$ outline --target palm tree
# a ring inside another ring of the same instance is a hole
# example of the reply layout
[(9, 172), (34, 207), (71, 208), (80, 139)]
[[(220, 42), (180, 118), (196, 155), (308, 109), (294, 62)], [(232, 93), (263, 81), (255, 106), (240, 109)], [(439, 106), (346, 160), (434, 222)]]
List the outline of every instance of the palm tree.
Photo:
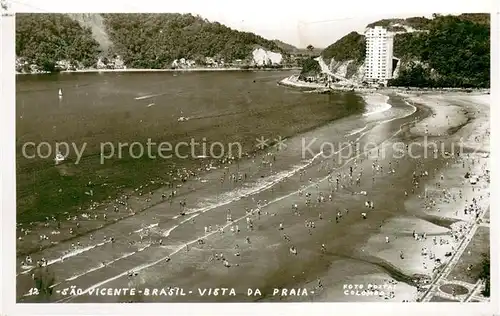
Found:
[(485, 297), (490, 297), (490, 281), (491, 283), (490, 274), (490, 258), (488, 254), (484, 254), (482, 255), (481, 270), (479, 276), (480, 279), (484, 281), (485, 287), (482, 293)]

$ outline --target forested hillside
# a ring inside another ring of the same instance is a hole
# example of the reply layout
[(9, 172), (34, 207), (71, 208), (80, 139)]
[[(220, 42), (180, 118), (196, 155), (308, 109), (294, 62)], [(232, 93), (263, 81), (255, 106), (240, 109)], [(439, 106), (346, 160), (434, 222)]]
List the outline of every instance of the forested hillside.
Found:
[[(464, 14), (456, 16), (449, 15), (443, 16), (435, 14), (431, 19), (423, 17), (416, 17), (404, 19), (385, 19), (371, 23), (366, 27), (383, 26), (396, 33), (394, 37), (394, 57), (400, 59), (400, 70), (396, 79), (390, 80), (389, 84), (398, 86), (435, 87), (489, 87), (490, 81), (490, 23), (489, 14)], [(328, 63), (333, 59), (337, 62), (343, 62), (352, 61), (348, 67), (361, 67), (364, 61), (366, 48), (364, 36), (355, 32), (351, 32), (326, 48), (321, 54), (322, 58)], [(310, 73), (312, 68), (308, 65), (306, 72)]]
[[(211, 22), (197, 15), (169, 13), (171, 14), (101, 14), (94, 17), (89, 14), (84, 15), (46, 14), (17, 14), (16, 51), (17, 56), (23, 58), (47, 71), (52, 71), (59, 60), (67, 60), (76, 64), (81, 62), (85, 68), (96, 64), (99, 56), (112, 57), (119, 54), (129, 68), (168, 68), (175, 59), (183, 58), (193, 60), (198, 64), (203, 64), (207, 56), (230, 63), (236, 60), (243, 63), (251, 58), (252, 51), (257, 47), (287, 55), (287, 53), (274, 42), (252, 33), (236, 31), (217, 22)], [(110, 42), (99, 46), (95, 39), (98, 35)], [(99, 33), (96, 27), (105, 27)]]
[(407, 66), (401, 71), (398, 77), (390, 82), (391, 85), (421, 87), (426, 86), (449, 87), (490, 87), (490, 38), (489, 15), (477, 15), (451, 16), (437, 16), (428, 24), (428, 32), (400, 34), (396, 36), (394, 46), (394, 55), (407, 62)]
[(358, 62), (363, 62), (365, 57), (365, 40), (364, 36), (356, 32), (351, 32), (343, 37), (333, 44), (324, 49), (321, 55), (327, 63), (333, 58), (337, 61), (344, 61), (353, 59)]
[(64, 14), (16, 14), (16, 55), (23, 58), (27, 61), (26, 65), (31, 64), (35, 64), (45, 71), (54, 71), (58, 61), (66, 60), (75, 64), (80, 63), (85, 67), (89, 67), (96, 63), (99, 52), (99, 45), (93, 38), (90, 28), (82, 28), (80, 24)]
[(282, 51), (273, 41), (267, 40), (253, 33), (241, 32), (231, 29), (217, 22), (211, 22), (198, 16), (194, 16), (190, 14), (103, 14), (107, 32), (113, 44), (113, 49), (115, 53), (122, 55), (126, 64), (134, 68), (167, 68), (173, 60), (181, 58), (193, 59), (199, 63), (203, 62), (205, 57), (223, 58), (227, 63), (239, 59), (243, 60), (250, 57), (252, 51), (255, 47), (260, 46), (272, 51)]

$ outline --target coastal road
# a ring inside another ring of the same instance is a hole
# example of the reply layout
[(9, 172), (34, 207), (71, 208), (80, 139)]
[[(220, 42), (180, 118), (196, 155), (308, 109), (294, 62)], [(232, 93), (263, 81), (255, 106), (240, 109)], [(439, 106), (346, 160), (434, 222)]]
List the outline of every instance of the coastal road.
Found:
[(460, 301), (465, 302), (469, 302), (473, 300), (482, 301), (484, 300), (484, 298), (477, 295), (481, 291), (482, 287), (481, 285), (483, 284), (482, 280), (478, 280), (474, 286), (474, 287), (470, 293), (462, 300)]
[[(480, 219), (479, 224), (476, 220), (472, 227), (464, 238), (462, 242), (457, 250), (442, 271), (438, 275), (431, 284), (429, 288), (423, 295), (420, 299), (421, 302), (429, 302), (433, 296), (438, 295), (440, 291), (439, 287), (447, 283), (446, 279), (452, 270), (456, 265), (460, 259), (460, 258), (471, 241), (479, 227), (482, 226), (483, 219), (485, 215), (489, 210), (489, 206), (487, 210), (483, 210), (479, 218)], [(473, 290), (476, 291), (477, 283)]]

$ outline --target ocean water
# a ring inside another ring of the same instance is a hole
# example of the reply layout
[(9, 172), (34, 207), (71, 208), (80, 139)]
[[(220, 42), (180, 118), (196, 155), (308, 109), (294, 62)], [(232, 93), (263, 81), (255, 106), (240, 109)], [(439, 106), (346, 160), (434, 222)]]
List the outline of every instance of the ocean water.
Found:
[[(345, 153), (353, 143), (361, 145), (373, 142), (379, 145), (400, 131), (402, 121), (415, 112), (414, 107), (399, 100), (375, 94), (362, 98), (351, 93), (324, 95), (305, 94), (276, 85), (277, 80), (290, 74), (279, 72), (244, 72), (234, 73), (167, 74), (86, 74), (39, 77), (22, 77), (18, 82), (17, 115), (18, 150), (26, 141), (39, 142), (69, 141), (79, 144), (88, 141), (88, 149), (81, 164), (71, 164), (71, 184), (75, 190), (82, 189), (87, 181), (99, 182), (97, 175), (104, 176), (109, 184), (136, 186), (140, 183), (126, 180), (139, 177), (145, 180), (163, 175), (177, 166), (188, 168), (199, 165), (199, 159), (180, 161), (158, 161), (142, 160), (138, 163), (116, 160), (103, 166), (95, 163), (99, 142), (143, 141), (149, 138), (183, 141), (191, 137), (198, 139), (203, 137), (221, 141), (241, 141), (247, 152), (255, 152), (255, 138), (262, 136), (271, 139), (281, 136), (286, 139), (286, 150), (269, 147), (266, 151), (243, 159), (230, 170), (248, 173), (249, 179), (240, 185), (215, 187), (215, 183), (225, 171), (224, 166), (200, 174), (208, 183), (186, 197), (188, 206), (185, 217), (165, 212), (161, 205), (131, 219), (111, 225), (108, 231), (96, 232), (95, 242), (86, 240), (83, 248), (69, 252), (62, 251), (69, 246), (63, 243), (45, 251), (43, 255), (58, 273), (58, 288), (68, 284), (78, 284), (86, 290), (117, 282), (131, 271), (148, 271), (165, 262), (166, 258), (178, 254), (189, 244), (195, 244), (200, 236), (199, 230), (193, 229), (193, 221), (206, 222), (219, 217), (225, 208), (232, 207), (236, 217), (250, 200), (262, 200), (261, 208), (279, 205), (297, 194), (297, 190), (306, 190), (326, 181), (325, 165), (341, 167), (357, 158), (357, 152)], [(75, 206), (52, 191), (54, 187), (68, 184), (66, 177), (54, 171), (53, 161), (24, 159), (18, 152), (18, 212), (30, 220), (33, 207), (57, 205), (60, 211)], [(98, 237), (119, 231), (124, 240), (137, 236), (146, 230), (155, 232), (165, 240), (165, 248), (153, 248), (147, 240), (133, 252), (121, 241), (112, 246), (98, 241)], [(306, 171), (312, 182), (304, 187), (300, 173)], [(62, 101), (57, 98), (58, 86), (64, 91)], [(272, 162), (266, 152), (272, 152), (277, 159)], [(18, 277), (28, 277), (29, 267)], [(185, 122), (177, 122), (180, 116), (190, 118)], [(156, 271), (146, 274), (153, 279)], [(107, 262), (106, 268), (100, 264), (101, 260)], [(44, 204), (49, 199), (56, 199), (50, 204)], [(304, 144), (309, 144), (308, 150), (304, 152)], [(33, 201), (32, 194), (38, 195), (38, 199)]]
[[(311, 95), (278, 86), (276, 82), (292, 73), (288, 72), (254, 72), (183, 73), (133, 73), (67, 74), (28, 76), (17, 75), (16, 92), (16, 128), (18, 221), (25, 222), (41, 220), (50, 215), (54, 208), (72, 209), (88, 206), (90, 202), (116, 195), (120, 188), (137, 187), (152, 180), (174, 182), (179, 180), (175, 170), (184, 168), (192, 170), (205, 166), (207, 159), (191, 159), (189, 147), (179, 147), (182, 154), (189, 154), (188, 159), (148, 157), (139, 150), (120, 145), (138, 142), (146, 153), (148, 140), (156, 144), (167, 142), (174, 146), (185, 141), (205, 142), (209, 148), (212, 143), (239, 143), (244, 153), (256, 151), (256, 138), (263, 137), (273, 139), (279, 136), (289, 137), (348, 115), (365, 112), (365, 105), (361, 97), (348, 93), (329, 95)], [(58, 148), (68, 162), (54, 169), (57, 142), (69, 145)], [(92, 196), (86, 195), (88, 182), (107, 185), (93, 192)], [(101, 163), (102, 152), (114, 156)], [(204, 157), (206, 153), (198, 149), (195, 156)], [(57, 96), (60, 88), (64, 97)], [(220, 149), (217, 154), (228, 154)], [(58, 192), (64, 186), (65, 193)], [(179, 121), (182, 116), (188, 120)], [(371, 111), (369, 103), (366, 110)]]

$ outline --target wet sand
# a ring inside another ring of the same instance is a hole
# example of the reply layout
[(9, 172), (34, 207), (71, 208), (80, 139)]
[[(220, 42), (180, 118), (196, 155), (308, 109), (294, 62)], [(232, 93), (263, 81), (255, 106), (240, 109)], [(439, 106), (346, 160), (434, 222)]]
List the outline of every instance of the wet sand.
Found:
[[(49, 269), (56, 277), (55, 293), (50, 301), (72, 302), (167, 301), (331, 301), (416, 300), (415, 274), (431, 275), (432, 261), (421, 255), (421, 247), (427, 247), (445, 262), (444, 254), (453, 246), (453, 242), (435, 248), (431, 236), (449, 238), (450, 224), (456, 220), (450, 210), (456, 208), (453, 202), (441, 207), (439, 216), (421, 205), (425, 187), (435, 185), (437, 178), (448, 191), (463, 187), (462, 169), (472, 168), (469, 157), (410, 158), (407, 153), (400, 159), (393, 159), (403, 148), (393, 148), (396, 142), (421, 142), (421, 125), (426, 123), (431, 135), (442, 135), (442, 125), (454, 134), (439, 138), (447, 149), (462, 136), (469, 145), (479, 145), (472, 132), (489, 118), (489, 106), (482, 106), (480, 115), (475, 113), (469, 96), (458, 94), (441, 96), (465, 110), (454, 116), (430, 115), (441, 111), (441, 106), (423, 98), (403, 100), (391, 96), (392, 108), (363, 118), (346, 118), (287, 141), (287, 149), (272, 150), (272, 154), (227, 166), (226, 173), (248, 173), (245, 181), (234, 182), (227, 179), (221, 184), (224, 170), (213, 170), (204, 182), (188, 182), (178, 189), (186, 203), (185, 216), (178, 216), (180, 197), (171, 202), (160, 203), (141, 213), (95, 231), (91, 241), (88, 234), (49, 248), (32, 256), (35, 261), (43, 257), (49, 260)], [(149, 296), (145, 294), (104, 296), (87, 295), (92, 289), (133, 287), (140, 288), (165, 288), (169, 286), (183, 288), (186, 296)], [(382, 295), (346, 295), (344, 286), (376, 284), (386, 289)], [(30, 302), (38, 299), (23, 296), (33, 284), (30, 273), (19, 270), (17, 292), (20, 301)], [(200, 295), (197, 289), (220, 288), (235, 288), (235, 295)], [(337, 143), (347, 140), (359, 145), (360, 150), (347, 155), (347, 144), (336, 147), (320, 146), (326, 141)], [(487, 183), (479, 182), (473, 188), (481, 187), (481, 191), (464, 188), (462, 203), (479, 193), (487, 194)], [(52, 261), (78, 241), (82, 244), (78, 254), (69, 255), (62, 261)], [(57, 293), (72, 285), (89, 292), (80, 296)], [(302, 294), (306, 288), (308, 295), (273, 295), (276, 289), (295, 289)], [(303, 144), (314, 140), (312, 152), (299, 159)], [(416, 242), (412, 234), (414, 230), (420, 234), (426, 232), (428, 239)], [(411, 180), (414, 172), (419, 174), (428, 170), (428, 175), (418, 177), (418, 188)], [(226, 267), (213, 256), (222, 253), (231, 266)], [(153, 194), (149, 203), (160, 201), (163, 189)], [(135, 202), (134, 209), (146, 208), (146, 203), (140, 199)], [(485, 158), (476, 158), (475, 166), (484, 169)], [(246, 295), (249, 288), (260, 289), (261, 295)], [(379, 147), (373, 151), (362, 147), (369, 142)], [(246, 217), (253, 220), (253, 231), (247, 228)], [(424, 154), (424, 149), (418, 145), (413, 154)], [(365, 208), (365, 201), (373, 201), (374, 209)], [(311, 193), (311, 202), (306, 206), (306, 192)], [(331, 151), (338, 152), (333, 158), (324, 158)], [(306, 227), (305, 221), (314, 221), (314, 228)], [(104, 242), (104, 237), (115, 237), (115, 242)], [(229, 208), (233, 221), (225, 222)], [(288, 250), (291, 246), (297, 247), (296, 256)], [(223, 233), (216, 231), (216, 225), (224, 226)], [(297, 203), (299, 215), (290, 208)], [(205, 233), (204, 228), (212, 225), (213, 231)], [(412, 101), (419, 109), (412, 114)], [(237, 224), (241, 232), (230, 232)], [(353, 178), (349, 177), (349, 167), (353, 167)], [(259, 216), (256, 201), (261, 201)], [(359, 186), (355, 180), (361, 171)], [(326, 201), (319, 202), (320, 192)], [(335, 221), (339, 211), (343, 218)], [(342, 152), (348, 158), (338, 159)], [(204, 244), (198, 244), (198, 238), (203, 238)], [(365, 220), (360, 213), (368, 213)], [(441, 180), (442, 172), (448, 176)], [(404, 259), (399, 258), (404, 249)]]

